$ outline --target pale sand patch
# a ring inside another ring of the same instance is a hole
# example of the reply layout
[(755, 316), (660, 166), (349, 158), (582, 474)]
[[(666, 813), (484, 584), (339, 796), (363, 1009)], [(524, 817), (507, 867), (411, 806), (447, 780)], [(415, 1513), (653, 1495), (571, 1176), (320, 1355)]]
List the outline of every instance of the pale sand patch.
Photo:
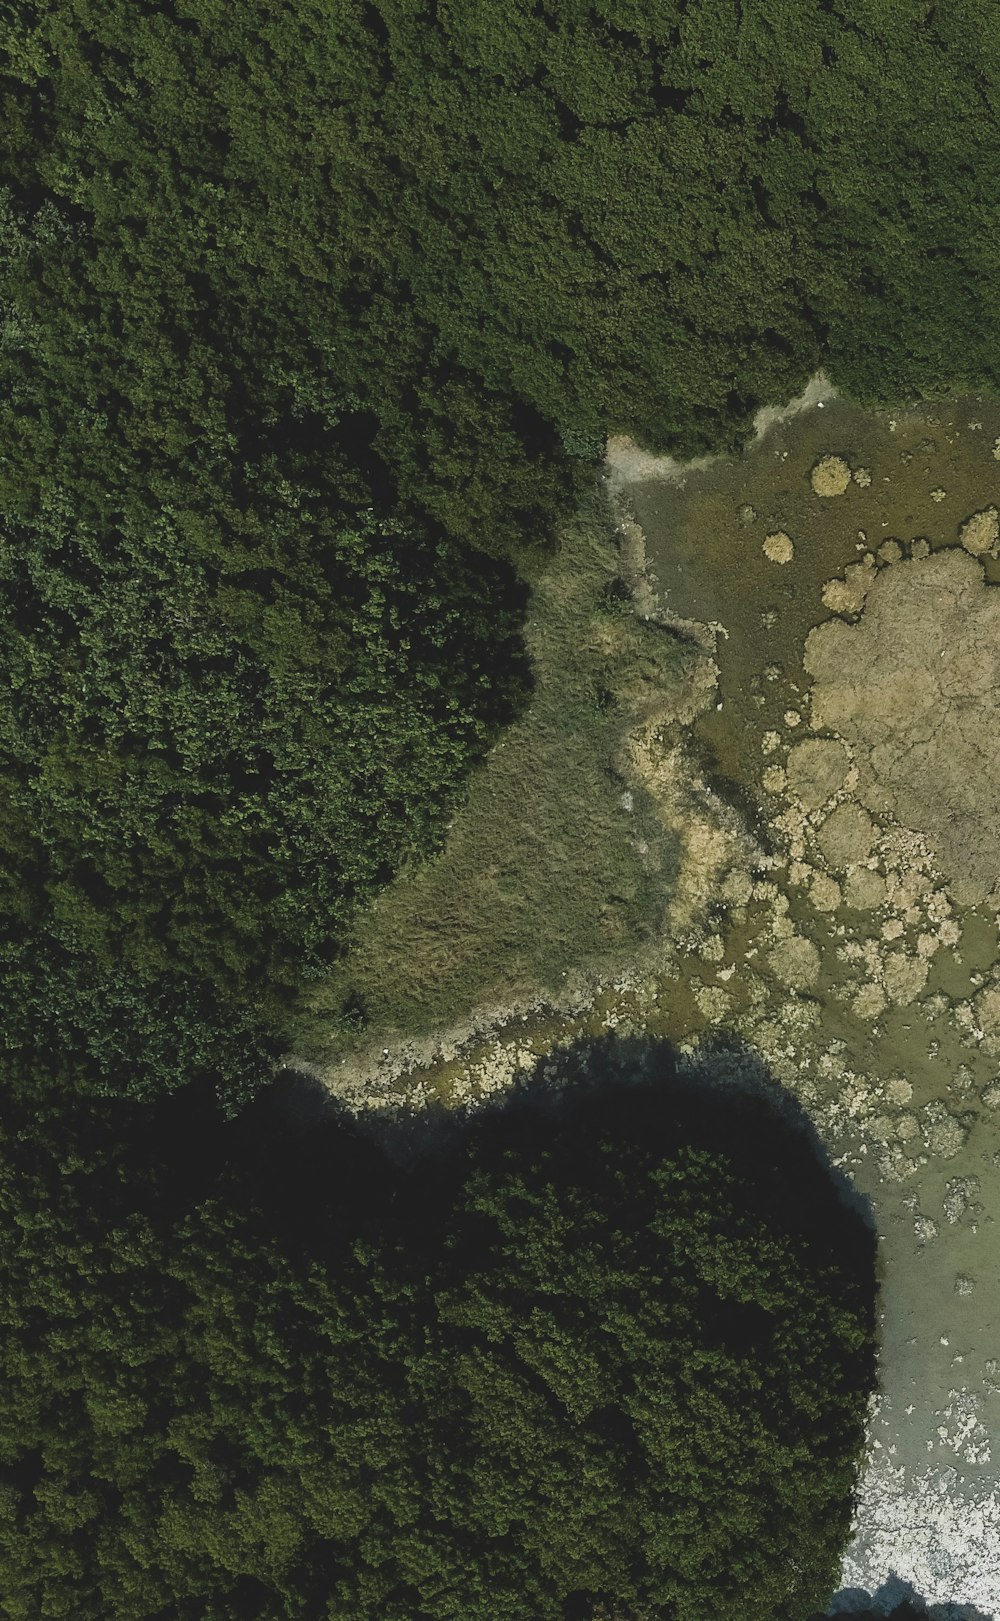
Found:
[(783, 531), (774, 531), (765, 537), (762, 547), (765, 556), (772, 562), (779, 564), (786, 564), (794, 558), (794, 545), (788, 534)]
[(883, 981), (886, 992), (891, 1001), (898, 1005), (907, 1005), (917, 997), (925, 986), (928, 974), (928, 962), (924, 959), (899, 950), (887, 954), (883, 968)]
[(846, 566), (843, 578), (836, 577), (826, 582), (822, 591), (822, 603), (833, 612), (840, 614), (856, 614), (862, 611), (869, 590), (876, 576), (873, 566), (865, 561)]
[(768, 962), (776, 978), (790, 989), (808, 989), (814, 985), (819, 975), (820, 957), (815, 945), (805, 937), (792, 933), (777, 943), (769, 953)]
[(784, 406), (766, 406), (758, 410), (754, 417), (755, 443), (759, 443), (771, 427), (787, 421), (804, 412), (821, 406), (823, 402), (837, 398), (837, 391), (823, 371), (820, 370), (811, 377), (802, 393)]
[(839, 740), (808, 740), (794, 746), (788, 755), (787, 774), (789, 786), (807, 810), (818, 810), (843, 785), (850, 763), (846, 748)]
[(824, 873), (817, 873), (810, 886), (809, 897), (813, 906), (819, 911), (825, 913), (834, 913), (841, 904), (843, 898), (840, 886), (834, 878)]
[(817, 837), (820, 849), (828, 865), (835, 870), (841, 870), (864, 862), (870, 854), (876, 835), (876, 829), (871, 817), (861, 806), (848, 802), (837, 807), (821, 825)]
[[(620, 492), (626, 484), (655, 480), (674, 483), (694, 472), (703, 471), (727, 459), (723, 454), (702, 456), (689, 461), (678, 460), (670, 455), (658, 455), (644, 449), (629, 435), (610, 435), (606, 443), (605, 456), (612, 493)], [(821, 369), (808, 382), (801, 395), (785, 405), (761, 407), (754, 416), (754, 444), (758, 443), (772, 426), (789, 420), (802, 412), (818, 407), (824, 402), (836, 398), (836, 390)]]
[(885, 903), (887, 894), (885, 881), (879, 873), (865, 867), (857, 867), (848, 874), (844, 887), (844, 896), (847, 906), (859, 910), (874, 910)]
[(821, 497), (841, 496), (846, 491), (851, 481), (851, 469), (844, 459), (836, 455), (828, 454), (820, 459), (811, 470), (810, 479), (813, 491)]
[(876, 1019), (886, 1008), (886, 997), (882, 987), (875, 982), (868, 982), (859, 989), (852, 1002), (853, 1011), (857, 1017), (867, 1020)]
[(1000, 538), (1000, 514), (995, 506), (989, 506), (975, 513), (962, 523), (959, 528), (959, 539), (962, 546), (975, 557), (995, 549)]

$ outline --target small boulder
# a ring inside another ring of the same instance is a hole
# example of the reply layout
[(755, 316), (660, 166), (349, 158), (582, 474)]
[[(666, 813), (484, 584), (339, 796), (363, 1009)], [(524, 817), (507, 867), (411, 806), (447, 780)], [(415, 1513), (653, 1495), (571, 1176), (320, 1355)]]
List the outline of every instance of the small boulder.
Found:
[(794, 555), (794, 547), (791, 538), (783, 530), (767, 534), (763, 542), (763, 552), (768, 559), (777, 564), (784, 564), (790, 562)]
[(840, 496), (845, 493), (851, 481), (851, 470), (847, 462), (839, 456), (828, 454), (820, 459), (811, 470), (810, 478), (813, 492), (822, 497)]

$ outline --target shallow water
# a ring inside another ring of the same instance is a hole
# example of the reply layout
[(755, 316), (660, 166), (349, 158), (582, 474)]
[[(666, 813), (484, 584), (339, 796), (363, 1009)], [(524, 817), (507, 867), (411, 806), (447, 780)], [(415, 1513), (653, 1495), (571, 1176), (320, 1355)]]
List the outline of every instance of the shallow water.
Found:
[[(873, 1591), (893, 1574), (909, 1582), (929, 1601), (973, 1604), (987, 1614), (1000, 1610), (1000, 1246), (995, 1221), (1000, 1193), (1000, 1108), (985, 1107), (982, 1095), (998, 1075), (997, 1042), (984, 1037), (970, 1000), (997, 964), (997, 917), (990, 909), (947, 913), (959, 937), (934, 948), (925, 985), (913, 999), (896, 1005), (869, 983), (870, 1014), (854, 1005), (865, 978), (883, 971), (888, 951), (915, 952), (918, 933), (931, 928), (925, 895), (905, 892), (906, 873), (919, 870), (920, 855), (877, 844), (878, 871), (910, 905), (819, 911), (793, 877), (795, 848), (814, 876), (823, 869), (809, 825), (778, 826), (791, 796), (762, 785), (767, 767), (782, 768), (789, 747), (809, 735), (810, 678), (802, 667), (806, 637), (831, 615), (822, 598), (825, 583), (893, 539), (905, 558), (921, 536), (931, 551), (957, 546), (960, 524), (999, 497), (1000, 403), (974, 398), (872, 415), (836, 398), (774, 427), (738, 461), (626, 485), (624, 494), (645, 537), (649, 570), (667, 607), (680, 618), (717, 624), (718, 694), (694, 728), (694, 745), (720, 790), (742, 806), (777, 863), (765, 876), (778, 891), (713, 945), (715, 960), (692, 965), (705, 1025), (730, 1025), (761, 1048), (784, 1081), (809, 1105), (826, 1137), (876, 1209), (883, 1260), (881, 1402), (872, 1424), (870, 1467), (844, 1583)], [(766, 966), (770, 943), (789, 929), (816, 949), (819, 971), (798, 988), (779, 983)], [(814, 493), (809, 470), (828, 453), (869, 472), (871, 482), (825, 498)], [(685, 995), (675, 995), (662, 986), (660, 1022), (681, 1038)], [(779, 530), (793, 541), (792, 561), (774, 563), (762, 552), (764, 536)], [(868, 951), (867, 971), (843, 959), (848, 946)], [(985, 556), (986, 578), (1000, 580), (1000, 563)], [(937, 872), (929, 889), (947, 894), (948, 879)]]

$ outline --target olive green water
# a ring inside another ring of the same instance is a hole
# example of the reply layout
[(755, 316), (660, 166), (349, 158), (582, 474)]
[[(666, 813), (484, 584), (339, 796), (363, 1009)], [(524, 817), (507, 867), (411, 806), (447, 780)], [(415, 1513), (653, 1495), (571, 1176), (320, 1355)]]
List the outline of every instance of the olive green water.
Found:
[[(824, 583), (894, 541), (901, 555), (956, 546), (962, 522), (1000, 498), (1000, 463), (992, 452), (1000, 432), (1000, 403), (975, 398), (871, 414), (833, 398), (774, 427), (739, 461), (628, 485), (624, 494), (645, 537), (649, 566), (666, 606), (682, 619), (717, 623), (718, 693), (694, 728), (694, 743), (721, 793), (738, 802), (780, 864), (769, 876), (794, 932), (817, 948), (819, 973), (796, 993), (759, 968), (774, 921), (759, 904), (731, 935), (722, 927), (723, 956), (696, 969), (710, 1023), (732, 1024), (763, 1049), (821, 1121), (821, 1128), (875, 1208), (882, 1246), (882, 1400), (873, 1425), (870, 1482), (845, 1580), (872, 1589), (894, 1572), (931, 1599), (1000, 1609), (1000, 1519), (996, 1497), (1000, 1442), (1000, 1099), (989, 1091), (999, 1069), (995, 1041), (984, 1041), (970, 998), (989, 979), (998, 957), (997, 916), (990, 909), (948, 913), (958, 939), (935, 948), (925, 985), (913, 999), (857, 1011), (858, 962), (844, 961), (844, 947), (868, 948), (869, 966), (887, 951), (909, 948), (928, 923), (926, 896), (907, 891), (905, 842), (894, 875), (883, 860), (875, 870), (917, 905), (822, 912), (793, 881), (787, 832), (776, 827), (788, 798), (764, 787), (764, 777), (809, 730), (810, 679), (802, 667), (806, 637), (831, 614), (822, 599)], [(828, 453), (870, 474), (870, 483), (851, 482), (842, 495), (820, 497), (810, 483), (810, 469)], [(765, 536), (780, 530), (793, 540), (792, 561), (772, 563), (762, 550)], [(988, 554), (982, 560), (988, 582), (1000, 581), (1000, 565)], [(882, 940), (885, 925), (901, 931), (891, 943)]]

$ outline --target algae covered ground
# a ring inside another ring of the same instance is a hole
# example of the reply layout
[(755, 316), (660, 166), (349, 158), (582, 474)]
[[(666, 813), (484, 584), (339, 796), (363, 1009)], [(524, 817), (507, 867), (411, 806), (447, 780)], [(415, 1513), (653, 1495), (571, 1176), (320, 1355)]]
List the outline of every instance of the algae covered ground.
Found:
[(358, 934), (352, 951), (303, 1015), (301, 1045), (289, 1058), (359, 1108), (407, 1114), (432, 1097), (460, 1106), (541, 1072), (573, 1041), (608, 1030), (668, 1038), (685, 1055), (711, 1048), (735, 1079), (758, 1058), (807, 1110), (826, 1145), (876, 1211), (882, 1260), (881, 1384), (844, 1586), (873, 1591), (892, 1576), (912, 1584), (928, 1602), (1000, 1606), (1000, 1496), (992, 1439), (1000, 1422), (1000, 1299), (994, 1219), (1000, 1187), (1000, 836), (998, 832), (1000, 648), (993, 586), (1000, 578), (1000, 404), (977, 396), (867, 411), (842, 398), (820, 374), (787, 410), (761, 413), (756, 439), (740, 458), (706, 458), (685, 466), (613, 439), (599, 489), (563, 533), (558, 554), (536, 588), (528, 635), (536, 682), (532, 705), (481, 768), (440, 858), (397, 879)]

